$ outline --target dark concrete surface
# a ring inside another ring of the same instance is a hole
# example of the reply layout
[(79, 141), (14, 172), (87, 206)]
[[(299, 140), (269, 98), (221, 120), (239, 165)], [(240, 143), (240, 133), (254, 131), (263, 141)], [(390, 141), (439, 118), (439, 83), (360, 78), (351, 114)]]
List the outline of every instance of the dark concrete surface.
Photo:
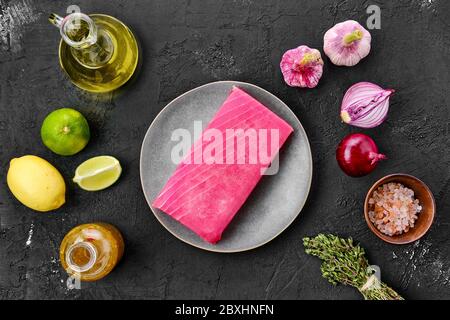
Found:
[[(305, 254), (301, 242), (302, 237), (325, 231), (353, 237), (364, 245), (372, 264), (380, 265), (383, 279), (408, 299), (450, 299), (450, 154), (449, 84), (450, 79), (450, 2), (442, 0), (362, 1), (239, 0), (227, 1), (183, 0), (123, 1), (76, 1), (85, 13), (109, 13), (130, 25), (141, 40), (143, 63), (138, 77), (122, 91), (104, 96), (95, 96), (76, 89), (65, 77), (58, 64), (57, 48), (60, 34), (46, 20), (50, 12), (64, 13), (73, 1), (27, 0), (0, 0), (0, 166), (0, 299), (172, 299), (176, 298), (217, 299), (241, 298), (296, 299), (359, 299), (360, 295), (352, 288), (341, 286), (333, 287), (320, 276), (320, 261)], [(306, 206), (294, 223), (278, 238), (259, 249), (237, 254), (218, 254), (202, 251), (181, 242), (167, 232), (155, 219), (144, 200), (139, 180), (139, 152), (145, 132), (156, 115), (169, 101), (187, 90), (212, 81), (229, 79), (250, 82), (265, 88), (285, 101), (299, 117), (308, 133), (314, 157), (313, 186)], [(382, 242), (370, 232), (363, 217), (362, 205), (367, 190), (379, 177), (396, 172), (409, 173), (423, 179), (433, 191), (437, 202), (437, 215), (432, 228), (424, 238), (411, 245), (395, 246)], [(335, 67), (325, 58), (324, 75), (317, 88), (310, 90), (290, 88), (284, 84), (278, 66), (282, 52), (301, 44), (321, 49), (323, 33), (335, 23), (353, 18), (365, 24), (367, 18), (366, 7), (375, 3), (381, 7), (381, 30), (372, 30), (373, 47), (369, 56), (353, 68)], [(65, 233), (78, 224), (99, 220), (112, 223), (119, 227), (126, 239), (126, 252), (123, 260), (112, 274), (99, 282), (83, 285), (81, 290), (67, 290), (65, 283), (66, 277), (58, 261), (58, 247)], [(67, 203), (59, 210), (49, 213), (36, 213), (19, 204), (7, 189), (6, 176), (9, 160), (25, 154), (34, 154), (43, 157), (60, 169), (68, 183)], [(370, 81), (396, 89), (388, 120), (376, 129), (361, 130), (342, 124), (339, 118), (339, 107), (344, 91), (356, 81)], [(72, 157), (57, 156), (42, 145), (39, 134), (40, 125), (46, 114), (59, 107), (75, 107), (86, 115), (94, 134), (86, 150)], [(389, 159), (368, 176), (356, 179), (345, 176), (339, 169), (334, 157), (336, 144), (349, 132), (364, 132), (372, 136)], [(122, 162), (125, 171), (118, 183), (107, 190), (91, 193), (80, 190), (70, 180), (77, 165), (88, 158), (100, 154), (114, 155)]]

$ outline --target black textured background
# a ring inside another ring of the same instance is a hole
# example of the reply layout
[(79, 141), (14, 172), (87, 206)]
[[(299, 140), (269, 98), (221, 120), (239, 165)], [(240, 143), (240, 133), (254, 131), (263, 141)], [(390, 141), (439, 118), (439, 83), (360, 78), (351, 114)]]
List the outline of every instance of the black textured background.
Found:
[[(71, 1), (0, 0), (1, 17), (0, 50), (0, 299), (138, 298), (155, 299), (190, 298), (208, 299), (223, 298), (340, 299), (361, 297), (354, 289), (340, 286), (334, 288), (321, 277), (318, 259), (305, 255), (301, 242), (302, 237), (320, 232), (331, 232), (355, 238), (366, 247), (371, 263), (380, 265), (383, 279), (407, 298), (450, 298), (450, 200), (450, 141), (449, 91), (450, 75), (450, 2), (442, 0), (360, 1), (241, 0), (217, 1), (194, 0), (112, 1), (76, 1), (85, 13), (106, 13), (119, 18), (132, 27), (141, 42), (143, 53), (143, 64), (138, 77), (121, 92), (103, 96), (95, 96), (76, 89), (65, 77), (58, 64), (57, 48), (60, 34), (46, 20), (50, 12), (64, 13)], [(278, 238), (259, 249), (237, 254), (218, 254), (202, 251), (181, 242), (168, 233), (151, 214), (142, 194), (139, 177), (139, 154), (142, 140), (147, 128), (158, 112), (172, 99), (190, 89), (215, 80), (236, 80), (250, 82), (265, 88), (285, 101), (299, 117), (308, 133), (314, 157), (313, 186), (306, 206), (294, 223)], [(367, 190), (376, 179), (393, 172), (410, 173), (422, 179), (431, 187), (437, 202), (437, 216), (432, 228), (424, 238), (411, 245), (397, 246), (384, 243), (370, 232), (363, 218), (362, 204)], [(368, 16), (365, 11), (369, 4), (379, 4), (382, 18), (381, 30), (372, 30), (373, 46), (371, 54), (354, 68), (334, 67), (326, 58), (323, 76), (318, 87), (310, 90), (290, 88), (284, 84), (278, 66), (281, 55), (286, 50), (302, 44), (321, 49), (323, 33), (335, 23), (353, 18), (364, 24)], [(126, 252), (123, 260), (112, 274), (99, 282), (83, 285), (82, 290), (67, 290), (65, 284), (66, 276), (58, 263), (58, 247), (65, 233), (78, 224), (99, 220), (110, 222), (119, 227), (126, 239)], [(6, 176), (9, 160), (26, 154), (43, 156), (61, 170), (68, 183), (67, 203), (58, 212), (36, 213), (19, 204), (7, 189)], [(398, 90), (391, 100), (389, 119), (376, 129), (361, 130), (342, 124), (339, 118), (339, 107), (344, 91), (356, 81), (370, 81)], [(46, 114), (59, 107), (75, 107), (86, 115), (94, 134), (86, 150), (72, 157), (58, 157), (43, 146), (39, 136), (40, 125)], [(371, 135), (388, 158), (370, 175), (359, 179), (349, 178), (340, 171), (334, 158), (335, 146), (348, 132), (364, 132)], [(88, 158), (100, 154), (114, 155), (122, 162), (125, 171), (118, 183), (105, 191), (91, 193), (80, 190), (70, 180), (77, 165)], [(4, 15), (17, 7), (16, 20)]]

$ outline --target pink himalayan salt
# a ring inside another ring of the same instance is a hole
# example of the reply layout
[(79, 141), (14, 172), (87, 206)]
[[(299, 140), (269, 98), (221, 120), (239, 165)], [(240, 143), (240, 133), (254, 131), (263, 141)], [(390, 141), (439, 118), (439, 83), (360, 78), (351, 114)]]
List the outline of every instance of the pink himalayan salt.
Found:
[(417, 215), (422, 209), (418, 200), (414, 198), (414, 191), (399, 183), (387, 183), (375, 190), (369, 200), (369, 219), (381, 232), (389, 236), (398, 235), (409, 231), (409, 229), (414, 227), (414, 224), (417, 219)]

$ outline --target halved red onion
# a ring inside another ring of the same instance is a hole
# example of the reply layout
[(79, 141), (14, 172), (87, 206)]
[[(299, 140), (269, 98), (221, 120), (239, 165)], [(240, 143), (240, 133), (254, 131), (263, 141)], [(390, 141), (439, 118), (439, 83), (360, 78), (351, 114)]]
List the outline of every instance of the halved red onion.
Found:
[(369, 82), (359, 82), (350, 87), (346, 92), (343, 99), (341, 107), (341, 118), (346, 123), (357, 127), (368, 128), (373, 128), (383, 123), (387, 116), (389, 108), (389, 98), (395, 90), (391, 89), (384, 89), (377, 85)]

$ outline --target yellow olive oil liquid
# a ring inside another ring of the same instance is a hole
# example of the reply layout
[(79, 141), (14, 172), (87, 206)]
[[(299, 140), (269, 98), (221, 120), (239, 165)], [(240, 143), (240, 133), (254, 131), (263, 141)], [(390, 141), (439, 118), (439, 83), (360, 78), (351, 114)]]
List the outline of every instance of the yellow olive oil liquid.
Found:
[[(73, 48), (62, 39), (59, 48), (59, 58), (61, 66), (75, 85), (84, 90), (97, 93), (109, 92), (118, 88), (127, 82), (132, 76), (137, 68), (139, 56), (139, 51), (137, 41), (130, 29), (120, 21), (113, 17), (101, 14), (93, 14), (89, 16), (93, 21), (97, 27), (97, 41), (92, 45), (85, 48)], [(89, 33), (89, 27), (84, 25), (78, 25), (76, 32), (66, 34), (72, 41), (78, 41), (86, 36), (84, 33)]]

